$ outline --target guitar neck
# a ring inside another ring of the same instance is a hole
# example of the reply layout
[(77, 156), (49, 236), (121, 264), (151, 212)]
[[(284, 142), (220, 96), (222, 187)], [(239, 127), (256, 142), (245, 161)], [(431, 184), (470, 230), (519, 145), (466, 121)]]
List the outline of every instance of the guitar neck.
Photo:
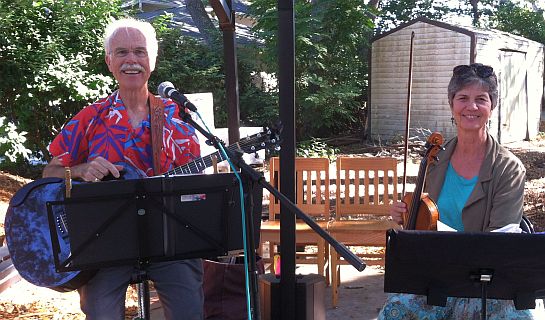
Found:
[[(213, 153), (208, 155), (194, 160), (184, 165), (177, 167), (172, 170), (161, 175), (165, 176), (183, 174), (192, 174), (201, 173), (205, 169), (212, 166), (214, 162), (218, 163), (226, 159), (219, 150)], [(226, 148), (230, 151), (232, 151), (239, 148), (238, 143), (229, 146)]]

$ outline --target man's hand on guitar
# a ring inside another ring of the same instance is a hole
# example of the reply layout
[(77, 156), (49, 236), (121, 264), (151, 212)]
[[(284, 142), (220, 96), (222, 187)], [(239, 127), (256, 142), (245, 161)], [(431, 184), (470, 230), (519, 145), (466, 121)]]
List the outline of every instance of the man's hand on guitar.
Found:
[[(114, 164), (100, 156), (89, 162), (70, 167), (71, 173), (71, 177), (74, 179), (79, 179), (84, 181), (95, 182), (103, 180), (106, 176), (112, 176), (115, 178), (119, 178), (123, 169), (123, 166)], [(65, 168), (58, 158), (53, 158), (49, 164), (44, 168), (43, 177), (64, 177)]]
[(102, 179), (110, 174), (115, 178), (120, 178), (120, 171), (123, 170), (123, 166), (114, 164), (100, 156), (87, 163), (78, 165), (77, 167), (81, 179), (85, 181), (95, 181), (93, 182), (104, 180)]

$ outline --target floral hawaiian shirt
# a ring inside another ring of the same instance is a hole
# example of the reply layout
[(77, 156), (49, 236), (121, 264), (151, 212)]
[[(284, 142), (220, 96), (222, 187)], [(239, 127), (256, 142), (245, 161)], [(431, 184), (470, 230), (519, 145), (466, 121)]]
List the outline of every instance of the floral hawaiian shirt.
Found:
[(151, 143), (150, 115), (137, 129), (130, 126), (128, 114), (123, 102), (118, 96), (117, 91), (109, 96), (96, 102), (82, 110), (65, 125), (60, 133), (53, 141), (49, 147), (49, 151), (53, 156), (58, 157), (64, 166), (72, 166), (89, 161), (99, 156), (103, 157), (113, 163), (125, 163), (137, 170), (143, 176), (151, 176), (169, 171), (178, 166), (184, 165), (200, 156), (200, 147), (194, 128), (180, 119), (178, 105), (169, 99), (162, 99), (164, 104), (164, 120), (161, 161), (160, 167), (162, 172), (158, 173), (153, 173), (153, 157)]

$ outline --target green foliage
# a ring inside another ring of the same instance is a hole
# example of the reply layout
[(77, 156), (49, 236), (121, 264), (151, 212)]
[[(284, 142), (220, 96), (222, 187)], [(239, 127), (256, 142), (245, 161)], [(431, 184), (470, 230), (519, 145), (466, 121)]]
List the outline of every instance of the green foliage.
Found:
[(255, 46), (248, 45), (237, 47), (238, 62), (239, 92), (240, 118), (242, 126), (271, 126), (278, 118), (278, 102), (277, 95), (272, 92), (262, 83), (263, 79), (257, 75), (262, 74), (263, 66), (256, 57), (259, 51)]
[(111, 17), (119, 14), (120, 1), (100, 0), (59, 1), (53, 0), (34, 1), (28, 0), (0, 0), (0, 72), (2, 76), (0, 83), (0, 111), (8, 120), (17, 124), (19, 129), (33, 133), (28, 136), (27, 148), (47, 154), (46, 148), (51, 139), (60, 129), (67, 118), (75, 113), (90, 100), (109, 91), (113, 82), (109, 76), (96, 72), (104, 69), (104, 53), (101, 44), (104, 27)]
[[(0, 70), (2, 77), (0, 84), (0, 114), (19, 128), (32, 134), (27, 136), (26, 147), (32, 150), (35, 156), (45, 155), (48, 160), (47, 146), (69, 118), (91, 102), (112, 92), (116, 85), (105, 63), (102, 39), (105, 26), (111, 19), (123, 16), (120, 10), (120, 0), (39, 1), (21, 0), (14, 3), (8, 0), (0, 0)], [(216, 126), (226, 126), (227, 112), (226, 108), (222, 51), (214, 51), (194, 39), (182, 36), (180, 29), (168, 27), (172, 16), (165, 15), (156, 19), (153, 23), (156, 28), (160, 45), (158, 63), (149, 83), (151, 91), (155, 91), (159, 83), (166, 80), (172, 81), (182, 92), (213, 92), (216, 111)], [(275, 100), (261, 91), (250, 81), (250, 74), (255, 70), (253, 62), (254, 55), (250, 53), (239, 65), (241, 117), (248, 119), (243, 124), (260, 125), (271, 122), (266, 113), (260, 111), (258, 107), (262, 101), (271, 106)]]
[[(295, 74), (297, 138), (302, 140), (311, 136), (329, 135), (359, 127), (359, 114), (364, 105), (367, 87), (367, 64), (368, 40), (372, 33), (373, 23), (369, 15), (370, 9), (358, 0), (326, 0), (322, 1), (296, 1), (294, 6), (295, 16), (295, 56), (296, 66)], [(275, 0), (256, 0), (251, 3), (251, 14), (257, 18), (254, 30), (265, 42), (257, 56), (264, 65), (264, 70), (274, 74), (277, 74), (278, 56), (277, 49), (278, 17)]]
[[(194, 39), (183, 35), (180, 29), (168, 27), (172, 15), (164, 15), (152, 21), (158, 36), (160, 50), (156, 70), (152, 74), (149, 82), (150, 88), (157, 88), (158, 84), (166, 80), (170, 81), (182, 92), (192, 93), (205, 92), (212, 92), (214, 99), (215, 127), (227, 127), (227, 111), (225, 87), (225, 72), (223, 62), (223, 51), (212, 50), (205, 44)], [(240, 56), (238, 64), (239, 92), (239, 100), (241, 125), (258, 126), (269, 124), (278, 116), (271, 112), (264, 112), (259, 107), (264, 105), (271, 106), (275, 103), (272, 97), (258, 88), (250, 81), (252, 73), (255, 69), (253, 51), (249, 48)], [(269, 107), (267, 111), (274, 110)]]
[(244, 90), (241, 90), (239, 100), (240, 98), (240, 115), (241, 123), (245, 126), (264, 126), (273, 124), (278, 117), (277, 99), (274, 95), (267, 92), (265, 92), (253, 85), (246, 83)]
[(431, 0), (422, 0), (418, 1), (410, 0), (388, 0), (386, 1), (381, 1), (381, 5), (379, 7), (379, 21), (377, 24), (377, 33), (381, 33), (391, 29), (419, 17), (425, 17), (430, 19), (439, 20), (448, 12), (450, 11), (449, 7), (443, 1)]
[(382, 33), (418, 17), (424, 17), (440, 21), (447, 20), (454, 22), (459, 22), (465, 18), (471, 18), (473, 26), (484, 28), (492, 28), (523, 36), (536, 41), (543, 42), (545, 31), (544, 25), (543, 10), (538, 2), (532, 0), (524, 1), (502, 0), (461, 0), (457, 1), (441, 0), (385, 0), (380, 2), (376, 33)]
[(500, 4), (497, 8), (497, 10), (491, 18), (491, 27), (500, 30), (525, 37), (538, 42), (545, 43), (545, 22), (542, 10), (534, 11), (517, 5), (510, 1), (500, 1)]
[(183, 36), (181, 30), (177, 28), (169, 28), (168, 25), (172, 15), (164, 15), (154, 20), (153, 24), (156, 30), (159, 43), (159, 47), (158, 58), (156, 68), (152, 74), (149, 81), (150, 90), (155, 91), (158, 85), (162, 82), (167, 80), (173, 83), (180, 92), (189, 93), (212, 92), (214, 99), (214, 104), (216, 117), (215, 118), (217, 124), (225, 123), (226, 114), (225, 107), (224, 72), (220, 53), (209, 49), (207, 46), (190, 37)]
[(24, 146), (26, 139), (25, 135), (28, 133), (26, 132), (18, 132), (17, 128), (14, 123), (6, 121), (6, 117), (0, 117), (0, 156), (0, 163), (4, 161), (16, 162), (20, 158), (27, 159), (31, 155), (31, 151)]
[(340, 151), (339, 149), (334, 147), (330, 146), (321, 139), (312, 137), (310, 140), (303, 141), (297, 144), (296, 156), (301, 157), (308, 157), (306, 158), (315, 157), (326, 157), (332, 162), (336, 159), (337, 155)]

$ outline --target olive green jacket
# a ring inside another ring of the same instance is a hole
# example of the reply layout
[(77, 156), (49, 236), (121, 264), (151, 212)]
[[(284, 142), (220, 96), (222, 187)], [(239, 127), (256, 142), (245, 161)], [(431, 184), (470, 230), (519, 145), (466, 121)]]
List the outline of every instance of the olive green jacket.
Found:
[[(465, 231), (491, 231), (513, 223), (519, 224), (522, 218), (523, 210), (524, 186), (526, 178), (526, 169), (519, 159), (495, 140), (492, 136), (488, 135), (485, 158), (481, 166), (476, 184), (462, 211), (462, 219)], [(438, 153), (439, 160), (428, 167), (425, 190), (435, 202), (438, 198), (443, 184), (450, 159), (457, 143), (457, 136), (446, 143), (443, 150)]]

